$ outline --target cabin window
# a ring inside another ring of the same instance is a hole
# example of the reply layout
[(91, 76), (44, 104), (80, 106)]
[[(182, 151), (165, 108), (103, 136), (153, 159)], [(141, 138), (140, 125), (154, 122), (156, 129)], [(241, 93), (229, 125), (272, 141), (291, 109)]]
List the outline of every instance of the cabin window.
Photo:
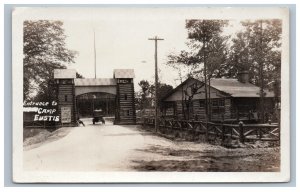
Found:
[(225, 113), (225, 108), (223, 107), (216, 107), (212, 108), (212, 114), (219, 114), (220, 115)]
[(216, 115), (220, 115), (225, 113), (225, 109), (224, 105), (225, 107), (224, 99), (213, 99), (212, 102), (212, 108), (211, 110), (212, 114)]
[(125, 94), (124, 97), (125, 100), (127, 100), (127, 94)]
[(204, 108), (205, 106), (205, 101), (201, 100), (200, 99), (199, 104), (200, 108)]
[(218, 105), (218, 100), (213, 100), (212, 102), (212, 106), (213, 106), (217, 107)]
[(130, 116), (130, 110), (123, 110), (123, 116)]
[(224, 99), (220, 99), (219, 102), (219, 106), (225, 106), (225, 104)]
[(226, 113), (225, 112), (225, 108), (224, 107), (220, 107), (219, 109), (219, 113), (222, 114)]
[(212, 113), (215, 114), (219, 114), (219, 108), (212, 108)]
[(211, 101), (213, 107), (218, 107), (219, 106), (224, 107), (225, 106), (224, 99), (213, 99), (212, 102)]
[(67, 101), (68, 101), (68, 96), (66, 94), (64, 100)]

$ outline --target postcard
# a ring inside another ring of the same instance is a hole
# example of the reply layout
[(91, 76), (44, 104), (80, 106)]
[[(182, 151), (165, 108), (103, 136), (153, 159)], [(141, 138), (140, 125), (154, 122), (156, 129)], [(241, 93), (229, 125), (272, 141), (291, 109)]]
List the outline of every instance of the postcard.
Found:
[(156, 6), (134, 7), (120, 5), (111, 7), (16, 7), (12, 13), (13, 151), (13, 181), (19, 183), (180, 183), (235, 182), (288, 182), (290, 178), (290, 163), (289, 42), (289, 9), (280, 7), (197, 7), (193, 6), (177, 7)]

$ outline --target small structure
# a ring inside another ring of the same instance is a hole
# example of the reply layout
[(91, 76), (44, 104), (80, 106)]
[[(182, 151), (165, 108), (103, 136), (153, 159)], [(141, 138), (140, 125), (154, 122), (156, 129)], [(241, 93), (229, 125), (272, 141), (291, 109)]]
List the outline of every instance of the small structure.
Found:
[(115, 69), (114, 72), (114, 78), (116, 81), (116, 107), (115, 124), (135, 124), (136, 122), (135, 102), (134, 85), (133, 79), (135, 78), (134, 70), (132, 69)]
[[(52, 98), (57, 101), (57, 114), (60, 118), (60, 120), (57, 124), (57, 126), (75, 126), (78, 115), (78, 99), (83, 96), (84, 97), (91, 93), (93, 97), (93, 104), (91, 110), (94, 111), (94, 99), (99, 98), (104, 101), (103, 108), (107, 113), (113, 111), (115, 116), (114, 124), (136, 124), (134, 89), (133, 78), (135, 77), (133, 69), (115, 69), (114, 71), (113, 78), (100, 78), (76, 79), (76, 71), (72, 69), (56, 69), (54, 72), (54, 80), (51, 84), (53, 90), (52, 93)], [(82, 108), (89, 108), (89, 105), (83, 105)]]
[[(260, 98), (260, 88), (250, 83), (247, 72), (239, 73), (237, 79), (227, 79), (219, 78), (211, 79), (210, 84), (210, 88), (207, 84), (208, 96), (208, 102), (210, 101), (210, 105), (208, 104), (208, 109), (210, 116), (210, 120), (214, 121), (247, 119), (258, 120), (261, 114), (259, 114)], [(163, 99), (163, 104), (162, 111), (165, 116), (174, 116), (180, 119), (187, 118), (189, 119), (202, 120), (206, 119), (205, 91), (204, 82), (193, 78), (189, 78), (178, 86)], [(264, 100), (265, 110), (265, 115), (273, 113), (274, 105), (274, 93), (265, 90)]]
[(54, 82), (53, 89), (57, 89), (55, 91), (56, 95), (55, 95), (57, 103), (57, 108), (58, 116), (60, 117), (60, 121), (56, 123), (59, 124), (63, 126), (75, 126), (76, 124), (77, 119), (76, 112), (76, 104), (75, 87), (75, 83), (74, 79), (76, 78), (76, 70), (72, 69), (57, 69), (55, 70), (54, 71)]

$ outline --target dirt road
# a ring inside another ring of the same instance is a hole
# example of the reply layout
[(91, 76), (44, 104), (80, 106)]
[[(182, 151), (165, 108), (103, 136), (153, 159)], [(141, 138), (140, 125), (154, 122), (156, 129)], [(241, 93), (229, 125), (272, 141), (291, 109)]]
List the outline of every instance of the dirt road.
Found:
[(139, 129), (135, 126), (118, 126), (108, 122), (104, 125), (99, 124), (93, 125), (91, 119), (84, 119), (86, 127), (80, 127), (72, 128), (67, 135), (59, 139), (54, 140), (50, 142), (46, 142), (35, 148), (24, 150), (24, 170), (51, 171), (279, 171), (280, 155), (278, 148), (248, 149), (228, 149), (218, 146), (203, 143), (187, 142), (176, 142)]

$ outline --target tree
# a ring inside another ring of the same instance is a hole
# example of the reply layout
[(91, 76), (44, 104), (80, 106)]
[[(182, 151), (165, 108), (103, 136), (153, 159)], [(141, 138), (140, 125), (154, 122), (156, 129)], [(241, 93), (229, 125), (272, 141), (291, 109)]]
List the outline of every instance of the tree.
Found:
[(49, 80), (53, 77), (53, 70), (66, 68), (66, 64), (73, 63), (76, 53), (75, 51), (72, 51), (66, 48), (66, 44), (65, 42), (66, 38), (63, 27), (63, 22), (59, 21), (38, 20), (36, 21), (24, 21), (23, 26), (24, 31), (23, 34), (23, 52), (24, 56), (23, 60), (24, 70), (24, 100), (32, 99), (33, 96), (36, 95), (35, 99), (47, 99), (48, 91), (48, 84)]
[[(157, 92), (158, 90), (157, 96), (158, 102), (158, 106), (161, 110), (163, 102), (163, 98), (170, 92), (173, 90), (173, 86), (169, 85), (164, 83), (158, 82), (158, 87)], [(154, 95), (155, 91), (155, 86), (156, 85), (152, 84), (149, 89), (151, 94)]]
[(229, 62), (234, 66), (231, 75), (236, 76), (237, 72), (243, 70), (249, 71), (250, 81), (254, 84), (260, 87), (260, 97), (261, 107), (260, 111), (262, 122), (264, 122), (264, 97), (266, 88), (275, 92), (276, 98), (279, 98), (277, 89), (278, 90), (280, 86), (281, 56), (281, 41), (282, 25), (281, 20), (274, 19), (272, 20), (265, 20), (245, 21), (241, 22), (244, 28), (237, 35), (233, 40), (233, 45), (231, 46), (231, 50), (229, 58)]
[(184, 117), (187, 119), (190, 119), (190, 110), (192, 106), (193, 103), (192, 102), (195, 95), (203, 93), (201, 90), (201, 89), (204, 85), (204, 84), (197, 81), (196, 81), (192, 84), (191, 84), (185, 88), (183, 92), (184, 92), (184, 103), (187, 113), (184, 113)]
[[(155, 89), (155, 85), (154, 84), (150, 84), (147, 80), (141, 80), (138, 84), (141, 88), (140, 92), (136, 93), (137, 99), (137, 105), (138, 109), (140, 109), (153, 108), (152, 104), (154, 100)], [(158, 104), (159, 108), (162, 108), (162, 100), (169, 92), (173, 90), (173, 87), (170, 85), (158, 82), (158, 90), (157, 88), (158, 94), (157, 93), (158, 100)]]
[[(280, 77), (280, 76), (281, 52), (280, 48), (281, 46), (281, 20), (258, 20), (254, 21), (243, 21), (242, 24), (244, 28), (238, 33), (236, 37), (232, 39), (232, 45), (230, 49), (229, 59), (228, 63), (232, 65), (233, 69), (231, 75), (234, 78), (239, 70), (249, 70), (250, 81), (256, 85), (259, 85), (259, 63), (263, 63), (264, 66), (263, 69), (267, 78), (265, 83), (266, 85)], [(268, 86), (269, 89), (273, 86)]]
[(227, 47), (226, 42), (228, 39), (228, 37), (222, 36), (223, 28), (228, 24), (228, 20), (186, 20), (186, 28), (188, 32), (188, 38), (189, 40), (187, 44), (190, 50), (186, 51), (185, 50), (181, 51), (179, 55), (168, 55), (168, 64), (173, 65), (181, 64), (191, 66), (196, 74), (203, 73), (202, 77), (204, 77), (205, 103), (205, 109), (208, 120), (210, 119), (209, 106), (210, 102), (208, 100), (210, 96), (209, 93), (211, 92), (207, 89), (207, 85), (210, 85), (210, 79), (213, 75), (220, 76), (222, 71), (220, 70), (216, 72), (217, 69), (223, 69), (219, 66), (225, 66)]
[(141, 80), (138, 84), (141, 88), (140, 94), (141, 98), (140, 105), (141, 109), (145, 109), (145, 108), (149, 107), (150, 102), (149, 101), (147, 98), (149, 94), (150, 84), (147, 80)]

